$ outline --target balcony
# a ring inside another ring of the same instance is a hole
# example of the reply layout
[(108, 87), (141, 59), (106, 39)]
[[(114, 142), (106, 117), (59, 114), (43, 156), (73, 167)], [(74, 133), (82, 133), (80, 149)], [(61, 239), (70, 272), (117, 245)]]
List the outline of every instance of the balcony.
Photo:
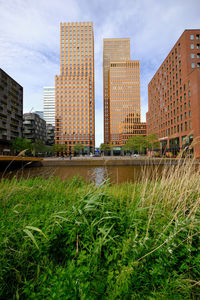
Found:
[(32, 123), (32, 121), (24, 121), (23, 124), (26, 125), (31, 125)]

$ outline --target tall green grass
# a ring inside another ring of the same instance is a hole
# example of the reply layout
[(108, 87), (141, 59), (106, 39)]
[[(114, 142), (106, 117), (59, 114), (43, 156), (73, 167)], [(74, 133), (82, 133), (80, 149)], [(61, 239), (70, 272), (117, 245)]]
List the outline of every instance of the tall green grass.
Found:
[(199, 237), (200, 227), (200, 178), (199, 170), (195, 171), (191, 160), (177, 166), (165, 169), (162, 176), (151, 181), (144, 177), (140, 183), (131, 184), (111, 185), (107, 182), (97, 187), (80, 179), (76, 178), (63, 182), (58, 179), (51, 178), (47, 180), (40, 178), (25, 180), (1, 180), (0, 189), (0, 299), (7, 299), (183, 299), (198, 299), (200, 295), (200, 241)]

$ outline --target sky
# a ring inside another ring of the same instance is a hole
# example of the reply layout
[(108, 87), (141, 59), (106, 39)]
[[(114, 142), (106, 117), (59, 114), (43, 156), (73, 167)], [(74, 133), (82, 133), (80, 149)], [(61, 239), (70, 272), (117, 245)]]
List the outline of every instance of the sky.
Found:
[(148, 84), (151, 79), (169, 52), (185, 29), (200, 29), (200, 0), (0, 0), (0, 67), (24, 87), (24, 112), (43, 110), (43, 86), (54, 86), (55, 75), (59, 75), (60, 51), (60, 22), (81, 22), (93, 21), (94, 33), (95, 68), (95, 112), (96, 146), (103, 142), (103, 38), (131, 38), (131, 60), (140, 60), (141, 72), (141, 105), (142, 121), (146, 121), (146, 113), (148, 109)]

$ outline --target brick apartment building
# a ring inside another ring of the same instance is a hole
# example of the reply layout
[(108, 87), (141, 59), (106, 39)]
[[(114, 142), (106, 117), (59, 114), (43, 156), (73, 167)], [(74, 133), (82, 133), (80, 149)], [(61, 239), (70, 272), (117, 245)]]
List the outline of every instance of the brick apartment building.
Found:
[(169, 151), (175, 154), (185, 147), (190, 145), (193, 141), (193, 148), (195, 157), (200, 157), (200, 29), (196, 30), (185, 30), (172, 49), (148, 85), (148, 102), (147, 123), (147, 130), (148, 134), (156, 134), (159, 139), (162, 148), (162, 152)]

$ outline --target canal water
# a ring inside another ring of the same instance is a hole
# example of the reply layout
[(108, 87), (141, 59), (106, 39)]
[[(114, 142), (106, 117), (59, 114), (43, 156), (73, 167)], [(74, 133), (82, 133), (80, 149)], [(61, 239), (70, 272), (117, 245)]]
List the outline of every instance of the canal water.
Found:
[[(26, 168), (18, 170), (6, 172), (3, 176), (5, 178), (11, 178), (15, 176), (19, 179), (22, 178), (26, 178), (26, 179), (40, 176), (47, 179), (51, 177), (58, 177), (64, 180), (77, 176), (81, 177), (85, 180), (93, 182), (98, 185), (107, 180), (113, 183), (119, 184), (125, 182), (133, 182), (140, 181), (145, 178), (152, 179), (158, 176), (162, 173), (164, 166), (153, 166), (95, 166), (73, 166), (41, 167), (36, 167)], [(0, 175), (2, 178), (2, 172)]]

